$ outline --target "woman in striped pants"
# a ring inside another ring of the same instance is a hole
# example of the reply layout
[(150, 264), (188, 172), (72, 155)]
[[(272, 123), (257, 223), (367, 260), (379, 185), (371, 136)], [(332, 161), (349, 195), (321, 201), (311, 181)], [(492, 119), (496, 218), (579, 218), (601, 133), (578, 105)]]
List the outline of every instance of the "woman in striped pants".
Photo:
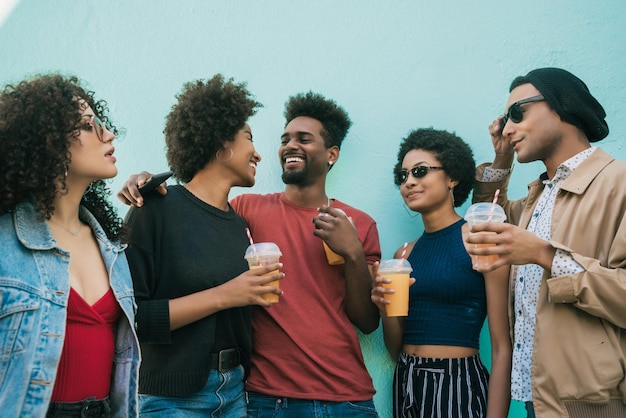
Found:
[[(417, 239), (401, 247), (395, 254), (395, 258), (407, 258), (413, 268), (408, 317), (387, 316), (385, 295), (394, 291), (381, 287), (390, 279), (377, 275), (371, 297), (381, 311), (385, 344), (392, 358), (397, 361), (393, 386), (393, 401), (394, 417), (465, 418), (506, 418), (510, 401), (511, 346), (507, 316), (508, 266), (484, 275), (472, 269), (472, 261), (466, 250), (463, 237), (469, 233), (468, 225), (455, 211), (467, 198), (473, 186), (475, 165), (471, 150), (465, 142), (451, 133), (432, 129), (419, 129), (410, 133), (401, 144), (393, 177), (408, 208), (421, 214), (425, 232)], [(491, 340), (491, 377), (478, 354), (480, 332), (487, 315)]]

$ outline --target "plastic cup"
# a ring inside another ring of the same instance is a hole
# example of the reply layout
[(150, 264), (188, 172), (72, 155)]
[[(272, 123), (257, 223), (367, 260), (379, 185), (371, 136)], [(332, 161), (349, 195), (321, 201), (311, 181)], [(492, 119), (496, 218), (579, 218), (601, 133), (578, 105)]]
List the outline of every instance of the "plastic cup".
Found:
[(405, 259), (391, 259), (387, 260), (382, 260), (379, 265), (378, 274), (391, 280), (391, 283), (383, 283), (382, 287), (395, 290), (394, 294), (385, 294), (383, 298), (391, 302), (385, 305), (386, 313), (388, 317), (404, 316), (408, 316), (409, 295), (410, 275), (412, 268), (409, 262)]
[[(275, 243), (266, 242), (264, 243), (256, 243), (249, 246), (246, 250), (244, 257), (248, 262), (250, 270), (261, 267), (262, 266), (279, 262), (280, 257), (282, 254), (279, 248)], [(277, 303), (279, 300), (279, 295), (272, 293), (267, 293), (262, 296), (265, 300), (271, 303)], [(279, 281), (277, 280), (265, 284), (265, 285), (279, 288)], [(264, 275), (274, 274), (278, 272), (278, 270), (274, 270)]]
[(323, 245), (327, 259), (327, 261), (329, 265), (340, 265), (345, 263), (345, 261), (344, 257), (336, 253), (323, 241)]
[[(325, 241), (323, 241), (323, 245), (327, 260), (329, 265), (340, 265), (345, 263), (344, 257), (336, 253), (327, 245)], [(336, 208), (335, 209), (344, 215), (347, 216), (345, 212), (342, 209)], [(348, 217), (348, 218), (352, 223), (352, 218)], [(326, 215), (328, 214), (323, 214)]]
[[(467, 221), (470, 228), (474, 225), (490, 222), (497, 223), (502, 223), (507, 219), (504, 210), (499, 204), (484, 202), (472, 205), (467, 211), (464, 218)], [(477, 270), (486, 267), (494, 262), (498, 259), (498, 255), (471, 255), (473, 268)], [(495, 246), (495, 244), (469, 244), (469, 248), (479, 248)], [(480, 234), (495, 234), (492, 232), (480, 232)]]

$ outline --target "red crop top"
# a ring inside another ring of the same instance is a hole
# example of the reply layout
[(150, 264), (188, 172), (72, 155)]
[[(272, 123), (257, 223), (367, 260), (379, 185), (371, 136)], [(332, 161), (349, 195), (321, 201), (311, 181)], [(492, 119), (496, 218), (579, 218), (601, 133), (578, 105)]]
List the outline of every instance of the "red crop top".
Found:
[(78, 402), (90, 397), (101, 399), (109, 396), (111, 375), (115, 346), (115, 325), (121, 314), (121, 309), (111, 289), (91, 307), (74, 289), (70, 289), (67, 311), (67, 321), (65, 339), (51, 401), (58, 402)]

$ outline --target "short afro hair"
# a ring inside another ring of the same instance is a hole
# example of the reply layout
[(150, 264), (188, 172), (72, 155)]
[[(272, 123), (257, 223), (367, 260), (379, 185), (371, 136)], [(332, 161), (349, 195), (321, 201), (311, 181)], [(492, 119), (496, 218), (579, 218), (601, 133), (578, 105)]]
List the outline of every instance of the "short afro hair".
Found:
[(397, 162), (394, 168), (394, 181), (396, 185), (401, 186), (395, 179), (395, 173), (402, 169), (402, 163), (407, 153), (413, 150), (419, 149), (433, 153), (441, 164), (447, 175), (459, 183), (453, 190), (455, 208), (461, 206), (467, 199), (474, 185), (475, 179), (475, 162), (471, 148), (459, 137), (452, 133), (442, 130), (436, 130), (432, 128), (422, 128), (410, 132), (400, 145)]
[(290, 97), (286, 103), (284, 115), (286, 119), (286, 125), (295, 118), (302, 116), (309, 117), (317, 120), (322, 124), (323, 128), (321, 134), (324, 140), (326, 148), (337, 146), (339, 149), (352, 123), (346, 111), (341, 107), (337, 105), (335, 101), (327, 99), (320, 94), (310, 92), (303, 93)]
[(254, 99), (244, 83), (236, 83), (231, 79), (226, 80), (223, 75), (218, 74), (206, 81), (199, 80), (185, 84), (181, 93), (176, 96), (178, 100), (167, 117), (164, 133), (166, 142), (168, 163), (177, 178), (183, 182), (188, 182), (211, 160), (216, 158), (216, 154), (225, 143), (234, 141), (234, 137), (252, 115), (256, 114), (256, 108), (263, 106)]

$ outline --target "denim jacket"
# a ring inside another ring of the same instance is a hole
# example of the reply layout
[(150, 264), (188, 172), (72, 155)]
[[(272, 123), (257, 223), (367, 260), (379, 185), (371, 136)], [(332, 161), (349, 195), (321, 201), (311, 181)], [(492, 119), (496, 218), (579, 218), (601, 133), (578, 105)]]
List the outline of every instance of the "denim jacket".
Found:
[[(0, 412), (3, 417), (44, 417), (50, 401), (63, 346), (66, 326), (66, 311), (70, 289), (69, 270), (70, 255), (58, 246), (47, 224), (33, 204), (27, 201), (19, 204), (13, 212), (0, 216)], [(134, 327), (135, 304), (131, 276), (122, 245), (109, 241), (101, 227), (90, 212), (81, 206), (80, 218), (90, 226), (96, 238), (109, 275), (110, 285), (123, 312), (116, 327), (115, 349), (110, 394), (112, 417), (137, 417), (137, 391), (138, 369), (140, 359), (139, 346)]]

